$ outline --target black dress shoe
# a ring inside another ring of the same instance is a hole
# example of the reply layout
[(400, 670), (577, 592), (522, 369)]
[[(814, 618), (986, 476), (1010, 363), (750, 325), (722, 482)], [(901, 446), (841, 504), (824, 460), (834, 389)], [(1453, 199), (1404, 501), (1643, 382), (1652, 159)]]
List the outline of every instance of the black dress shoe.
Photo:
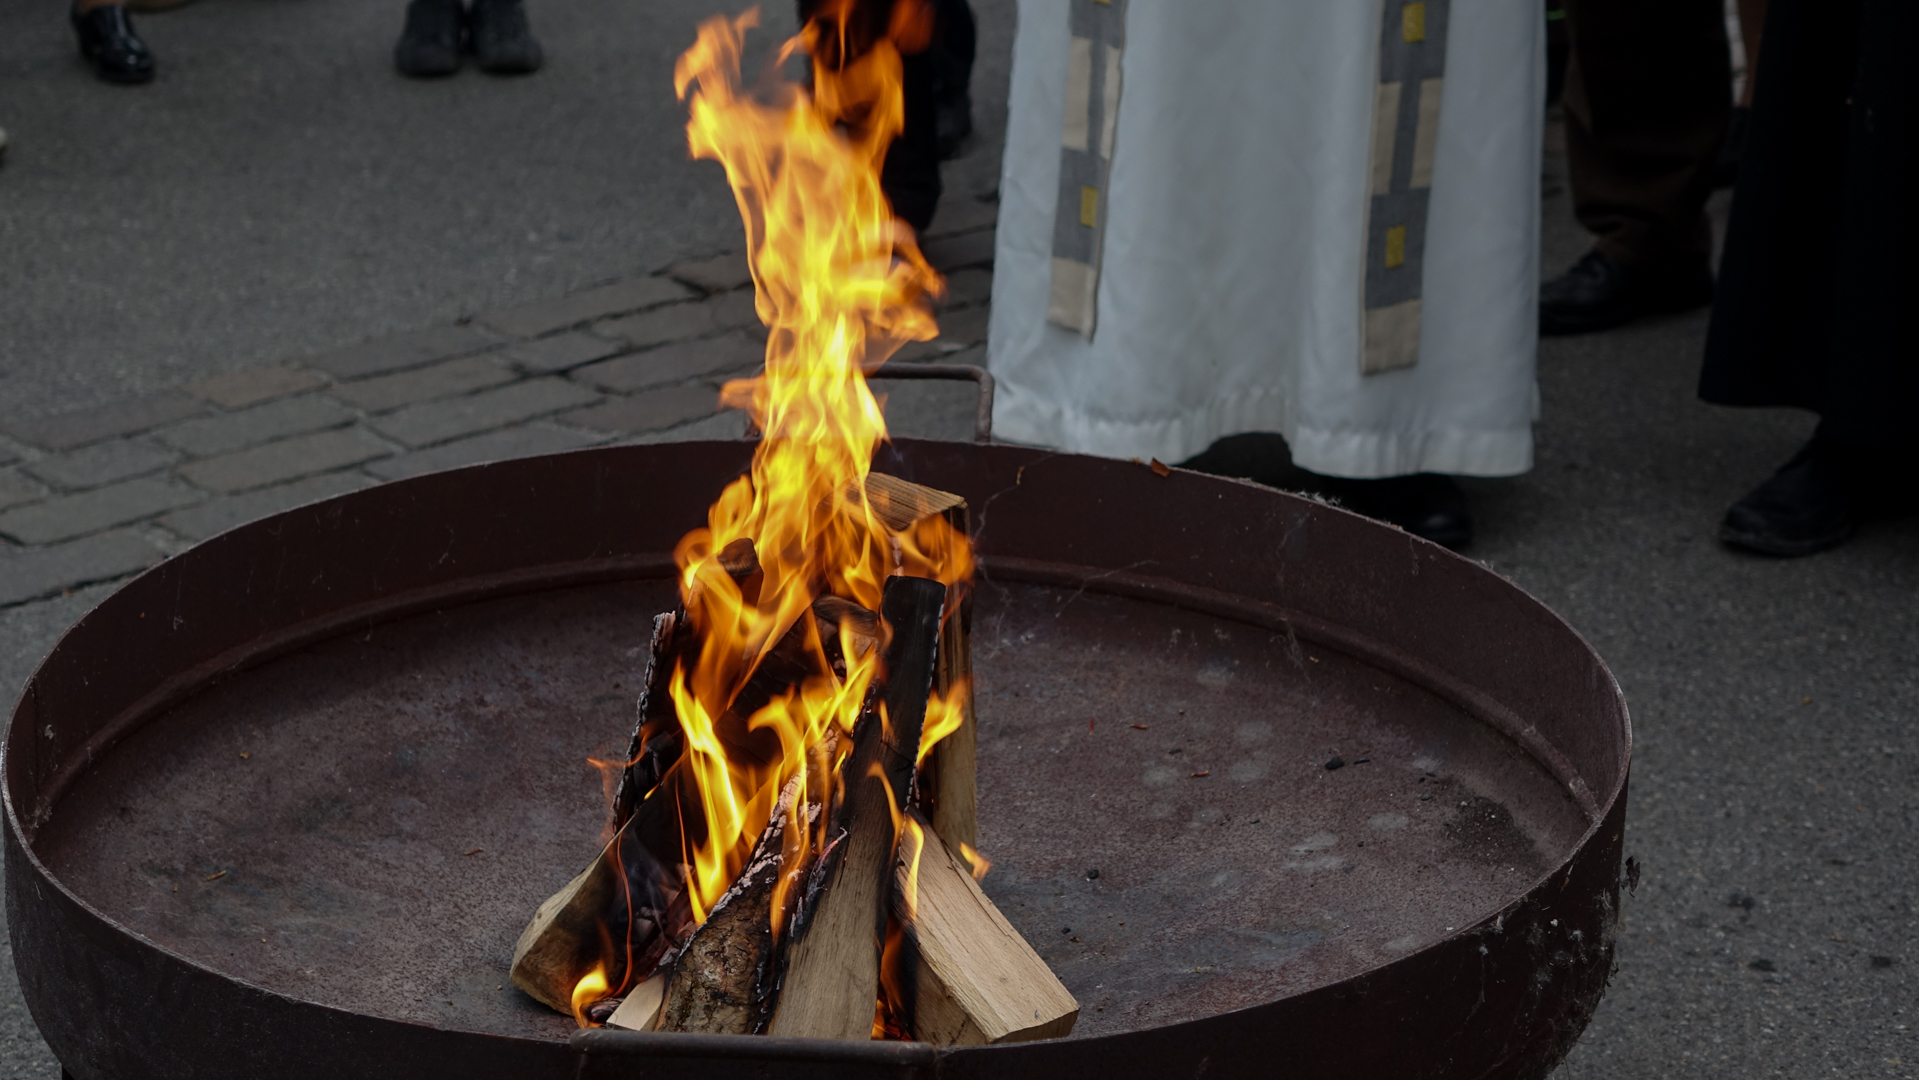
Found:
[(1674, 261), (1644, 266), (1629, 266), (1595, 248), (1562, 275), (1543, 284), (1540, 296), (1540, 332), (1545, 335), (1569, 335), (1608, 329), (1647, 315), (1672, 313), (1704, 306), (1712, 301), (1713, 283), (1706, 259)]
[(420, 77), (444, 76), (454, 73), (459, 68), (464, 17), (460, 0), (409, 0), (403, 34), (395, 47), (395, 66), (404, 74)]
[(144, 43), (136, 34), (124, 8), (115, 3), (95, 7), (83, 12), (76, 8), (70, 11), (70, 19), (79, 39), (80, 51), (102, 80), (119, 84), (141, 84), (151, 81), (155, 72), (154, 60)]
[(1858, 510), (1857, 472), (1846, 450), (1816, 436), (1770, 478), (1733, 505), (1726, 514), (1719, 529), (1719, 539), (1728, 544), (1769, 555), (1788, 557), (1803, 556), (1837, 546), (1852, 536), (1857, 524)]
[(535, 72), (543, 63), (543, 49), (531, 33), (522, 0), (473, 0), (469, 21), (471, 43), (481, 69), (492, 74), (525, 74)]
[(1397, 526), (1405, 531), (1455, 550), (1465, 547), (1472, 541), (1473, 529), (1466, 494), (1450, 476), (1426, 473), (1367, 480), (1326, 478), (1325, 491), (1353, 511)]

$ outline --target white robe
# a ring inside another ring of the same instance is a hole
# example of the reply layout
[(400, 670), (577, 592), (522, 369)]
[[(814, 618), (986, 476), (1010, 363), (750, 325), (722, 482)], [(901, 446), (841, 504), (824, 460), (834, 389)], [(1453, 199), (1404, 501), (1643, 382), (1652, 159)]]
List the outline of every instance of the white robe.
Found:
[(1416, 364), (1362, 375), (1360, 357), (1370, 171), (1384, 5), (1364, 0), (1131, 0), (1125, 12), (1123, 74), (1108, 186), (1093, 338), (1047, 322), (1070, 40), (1068, 0), (1020, 0), (1001, 191), (988, 361), (998, 381), (995, 433), (1003, 439), (1101, 455), (1182, 461), (1229, 433), (1281, 432), (1301, 468), (1359, 479), (1422, 472), (1510, 476), (1530, 469), (1535, 411), (1540, 161), (1543, 124), (1544, 20), (1538, 0), (1450, 0), (1443, 95), (1431, 167)]

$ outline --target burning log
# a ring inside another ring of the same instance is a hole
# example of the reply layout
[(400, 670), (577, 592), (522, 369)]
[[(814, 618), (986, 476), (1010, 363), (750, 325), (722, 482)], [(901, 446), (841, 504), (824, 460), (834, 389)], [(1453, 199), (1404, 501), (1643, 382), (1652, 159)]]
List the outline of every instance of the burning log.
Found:
[(717, 1034), (750, 1034), (764, 1029), (776, 996), (777, 963), (774, 906), (782, 891), (776, 887), (782, 877), (790, 881), (803, 876), (807, 866), (788, 866), (785, 828), (802, 788), (797, 776), (784, 789), (772, 817), (739, 879), (717, 903), (674, 960), (651, 1026), (657, 1030)]
[[(614, 798), (613, 824), (618, 831), (581, 873), (541, 905), (515, 945), (511, 981), (537, 1000), (564, 1013), (577, 1011), (573, 996), (581, 981), (613, 953), (625, 968), (628, 956), (649, 969), (666, 947), (659, 930), (680, 928), (689, 917), (674, 864), (683, 796), (676, 766), (684, 741), (666, 685), (676, 656), (690, 645), (683, 610), (657, 615), (638, 707), (640, 717)], [(610, 949), (612, 933), (625, 935), (624, 949)], [(619, 985), (625, 972), (609, 972), (611, 986)], [(635, 932), (641, 940), (637, 955), (632, 949)]]
[(910, 790), (921, 731), (935, 672), (946, 587), (928, 579), (894, 577), (887, 580), (881, 614), (892, 636), (885, 655), (885, 689), (878, 709), (868, 708), (853, 733), (853, 751), (843, 766), (843, 803), (834, 817), (832, 838), (818, 861), (793, 924), (787, 967), (769, 1031), (776, 1035), (846, 1038), (870, 1038), (879, 986), (879, 962), (896, 836), (895, 821), (900, 803)]
[(606, 988), (622, 986), (629, 971), (642, 976), (656, 967), (662, 955), (691, 928), (692, 916), (673, 858), (679, 841), (677, 823), (683, 812), (683, 771), (674, 767), (584, 871), (541, 905), (516, 943), (510, 977), (517, 987), (557, 1011), (575, 1014), (591, 1000), (574, 1000), (583, 980), (598, 968)]
[(905, 839), (896, 866), (891, 912), (902, 934), (896, 970), (911, 980), (911, 989), (901, 995), (909, 1004), (909, 1014), (896, 1017), (915, 1039), (940, 1046), (1020, 1042), (1069, 1035), (1080, 1009), (1076, 1000), (979, 887), (971, 873), (951, 853), (936, 832), (919, 826), (920, 847), (916, 853)]
[(640, 800), (659, 783), (668, 768), (678, 758), (683, 739), (666, 682), (679, 655), (690, 648), (692, 635), (686, 631), (684, 608), (655, 616), (647, 668), (643, 675), (637, 709), (639, 717), (615, 794), (612, 812), (612, 826), (617, 829), (625, 825)]
[[(941, 701), (950, 707), (957, 703), (956, 727), (946, 731), (929, 731), (929, 738), (938, 738), (920, 771), (916, 805), (949, 847), (955, 851), (970, 852), (977, 843), (977, 728), (970, 691), (971, 669), (970, 632), (972, 598), (956, 587), (957, 596), (950, 597), (941, 642), (935, 690)], [(969, 536), (968, 504), (959, 496), (880, 473), (868, 473), (864, 488), (866, 503), (885, 526), (897, 533), (911, 532), (930, 518), (941, 518), (957, 537)]]

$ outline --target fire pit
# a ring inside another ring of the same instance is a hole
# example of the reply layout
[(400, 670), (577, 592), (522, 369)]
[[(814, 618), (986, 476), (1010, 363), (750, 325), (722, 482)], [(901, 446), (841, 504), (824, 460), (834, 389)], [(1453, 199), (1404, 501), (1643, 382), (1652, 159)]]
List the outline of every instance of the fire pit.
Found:
[(651, 616), (674, 596), (673, 546), (752, 454), (746, 442), (619, 447), (481, 466), (359, 491), (245, 526), (168, 561), (119, 590), (69, 631), (30, 681), (6, 737), (7, 901), (17, 967), (30, 1008), (53, 1051), (80, 1080), (145, 1077), (1014, 1076), (1542, 1077), (1583, 1029), (1611, 968), (1629, 744), (1625, 704), (1603, 664), (1571, 629), (1508, 582), (1435, 546), (1335, 509), (1244, 483), (1022, 448), (900, 441), (875, 468), (965, 497), (980, 561), (973, 623), (984, 888), (1082, 1004), (1067, 1040), (939, 1050), (916, 1044), (584, 1031), (515, 990), (505, 976), (526, 913), (595, 852), (603, 791), (584, 754), (625, 740)]

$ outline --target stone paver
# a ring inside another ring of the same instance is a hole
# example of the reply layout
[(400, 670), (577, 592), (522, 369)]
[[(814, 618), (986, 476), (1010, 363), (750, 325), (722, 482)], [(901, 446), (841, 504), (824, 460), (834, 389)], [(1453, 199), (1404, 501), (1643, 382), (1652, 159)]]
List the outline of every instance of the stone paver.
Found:
[(326, 379), (316, 373), (285, 366), (276, 366), (250, 369), (218, 376), (188, 385), (185, 391), (229, 409), (237, 409), (325, 385)]
[(947, 276), (947, 292), (943, 300), (945, 307), (950, 309), (979, 304), (983, 305), (989, 301), (993, 276), (990, 270), (979, 268), (957, 270)]
[(393, 448), (365, 430), (355, 427), (298, 436), (182, 466), (179, 473), (197, 485), (217, 491), (229, 493), (252, 489), (353, 465), (393, 453)]
[(376, 480), (360, 473), (348, 471), (323, 474), (234, 496), (223, 497), (204, 504), (175, 511), (158, 518), (157, 524), (188, 539), (202, 540), (242, 524), (304, 504), (372, 485)]
[(756, 290), (744, 287), (715, 297), (704, 305), (711, 313), (711, 320), (716, 327), (724, 329), (745, 328), (750, 329), (764, 329), (758, 314), (756, 304)]
[(593, 333), (635, 348), (644, 348), (711, 335), (722, 328), (716, 320), (716, 304), (710, 301), (706, 303), (673, 305), (634, 315), (601, 321), (592, 327)]
[(983, 230), (928, 241), (921, 250), (933, 267), (945, 273), (968, 267), (990, 265), (994, 257), (995, 232), (991, 230)]
[(730, 253), (714, 257), (677, 264), (666, 271), (668, 276), (709, 292), (724, 292), (749, 284), (753, 279), (744, 253)]
[(960, 233), (990, 228), (996, 223), (998, 203), (966, 198), (942, 198), (934, 217), (923, 237), (928, 241)]
[(165, 424), (210, 411), (204, 401), (183, 393), (168, 392), (113, 402), (101, 406), (40, 417), (7, 417), (0, 420), (0, 430), (31, 444), (51, 450), (66, 450), (113, 437), (136, 434)]
[(625, 444), (647, 444), (672, 441), (705, 440), (736, 440), (744, 438), (747, 417), (744, 413), (730, 410), (665, 430), (645, 432), (622, 440)]
[(453, 360), (426, 367), (337, 386), (331, 392), (331, 396), (371, 412), (385, 412), (405, 405), (472, 392), (515, 380), (514, 372), (483, 355)]
[(114, 578), (149, 567), (163, 559), (165, 554), (145, 539), (129, 531), (116, 531), (29, 551), (0, 551), (0, 607), (53, 595), (82, 584)]
[[(727, 255), (485, 316), (476, 323), (438, 327), (369, 342), (309, 361), (238, 371), (171, 391), (56, 416), (0, 418), (0, 535), (18, 543), (0, 542), (0, 607), (137, 571), (180, 543), (199, 541), (257, 518), (376, 483), (448, 468), (607, 443), (742, 438), (745, 414), (718, 408), (721, 378), (751, 372), (764, 363), (764, 336), (743, 256)], [(990, 285), (990, 208), (961, 205), (930, 230), (928, 248), (953, 267), (938, 340), (909, 346), (900, 358), (980, 363)], [(888, 383), (888, 414), (905, 435), (970, 430), (970, 388)], [(123, 527), (140, 521), (153, 526), (136, 533)]]
[(942, 313), (938, 318), (939, 336), (930, 341), (909, 343), (896, 353), (894, 359), (907, 362), (926, 361), (950, 361), (953, 354), (985, 342), (990, 310), (984, 306)]
[(207, 457), (275, 439), (345, 425), (356, 419), (354, 412), (323, 396), (311, 395), (287, 399), (219, 416), (192, 420), (154, 433), (159, 440), (197, 457)]
[[(555, 374), (588, 363), (615, 355), (625, 347), (623, 343), (582, 330), (569, 332), (513, 346), (505, 351), (505, 357), (522, 370), (534, 374)], [(661, 311), (677, 310), (686, 305), (674, 305)], [(645, 316), (630, 316), (637, 319)]]
[(57, 455), (52, 455), (21, 467), (23, 471), (58, 487), (73, 490), (92, 488), (157, 471), (179, 460), (179, 453), (141, 439), (115, 439)]
[(39, 499), (47, 493), (44, 487), (15, 468), (0, 468), (0, 509)]
[(421, 366), (440, 360), (473, 354), (502, 343), (499, 336), (482, 327), (468, 324), (438, 327), (369, 341), (337, 352), (306, 360), (305, 366), (324, 372), (338, 379), (356, 378)]
[(637, 433), (663, 430), (712, 415), (719, 410), (717, 388), (699, 383), (694, 383), (660, 389), (644, 394), (612, 400), (600, 405), (564, 414), (557, 418), (564, 423), (600, 431), (619, 433)]
[(733, 334), (724, 337), (682, 342), (601, 362), (576, 370), (571, 377), (612, 391), (628, 392), (677, 383), (695, 376), (746, 371), (758, 366), (764, 361), (764, 346), (741, 335)]
[(17, 507), (0, 514), (0, 533), (25, 544), (48, 544), (126, 524), (205, 499), (204, 493), (174, 479), (142, 478), (84, 492)]
[(582, 291), (555, 300), (539, 302), (481, 316), (479, 321), (513, 337), (529, 338), (610, 316), (684, 299), (692, 295), (685, 287), (665, 277), (637, 277)]
[(530, 380), (461, 398), (415, 405), (375, 420), (375, 429), (415, 449), (585, 404), (599, 396), (588, 388), (555, 376)]
[(490, 432), (369, 464), (366, 470), (384, 479), (399, 479), (468, 465), (582, 448), (605, 441), (605, 437), (569, 430), (551, 425), (537, 423)]

